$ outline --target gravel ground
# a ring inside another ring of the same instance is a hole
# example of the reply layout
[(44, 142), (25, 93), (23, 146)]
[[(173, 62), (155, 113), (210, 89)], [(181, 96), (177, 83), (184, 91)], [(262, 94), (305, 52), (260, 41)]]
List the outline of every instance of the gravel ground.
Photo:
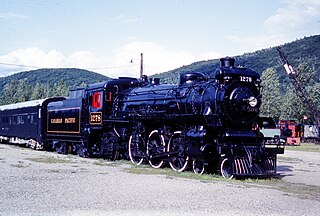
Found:
[(128, 170), (136, 167), (125, 161), (110, 162), (94, 159), (86, 159), (71, 155), (61, 155), (54, 153), (38, 151), (12, 146), (0, 144), (0, 215), (7, 216), (65, 215), (69, 216), (78, 215), (92, 216), (111, 215), (228, 215), (319, 215), (320, 208), (320, 153), (299, 152), (287, 151), (279, 160), (278, 166), (281, 180), (271, 180), (247, 181), (215, 179), (205, 181), (161, 174), (134, 174)]
[(279, 156), (278, 168), (278, 172), (282, 175), (284, 180), (288, 182), (295, 183), (300, 183), (309, 185), (320, 186), (320, 153), (316, 152), (311, 152), (291, 151), (285, 150), (285, 154)]

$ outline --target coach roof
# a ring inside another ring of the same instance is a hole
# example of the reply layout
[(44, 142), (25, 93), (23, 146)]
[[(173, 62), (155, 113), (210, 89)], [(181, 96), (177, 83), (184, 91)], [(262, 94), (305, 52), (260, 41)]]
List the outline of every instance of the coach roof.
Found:
[(54, 98), (49, 98), (37, 100), (28, 101), (24, 102), (14, 103), (16, 104), (11, 104), (0, 106), (0, 111), (8, 110), (12, 110), (16, 109), (32, 107), (39, 107), (43, 105), (45, 103), (49, 103), (55, 101), (63, 100), (66, 98), (62, 97), (52, 97)]

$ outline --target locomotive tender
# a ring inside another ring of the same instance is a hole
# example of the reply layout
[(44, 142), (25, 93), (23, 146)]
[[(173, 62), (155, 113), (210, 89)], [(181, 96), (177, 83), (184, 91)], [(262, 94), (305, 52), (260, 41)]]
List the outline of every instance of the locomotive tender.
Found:
[[(207, 77), (200, 73), (192, 72), (180, 75), (180, 81), (177, 85), (160, 84), (159, 79), (155, 78), (149, 80), (145, 75), (138, 79), (125, 77), (105, 82), (90, 85), (86, 88), (82, 88), (71, 90), (69, 98), (61, 98), (48, 102), (40, 116), (43, 130), (41, 131), (43, 139), (37, 139), (31, 136), (24, 136), (20, 138), (33, 140), (46, 149), (53, 149), (62, 153), (74, 152), (81, 156), (97, 156), (113, 160), (120, 158), (127, 158), (137, 165), (147, 161), (153, 168), (158, 168), (168, 163), (172, 169), (180, 172), (186, 170), (190, 164), (195, 173), (202, 174), (207, 170), (220, 173), (224, 178), (231, 178), (235, 176), (268, 176), (276, 173), (276, 166), (277, 154), (283, 153), (284, 149), (279, 143), (272, 143), (259, 132), (260, 119), (259, 110), (261, 103), (261, 82), (259, 74), (249, 69), (234, 67), (235, 60), (229, 57), (221, 59), (221, 66), (217, 69), (213, 78)], [(19, 133), (15, 134), (11, 132), (10, 124), (2, 121), (1, 128), (8, 128), (1, 131), (1, 137), (19, 137)], [(1, 118), (5, 120), (6, 108), (0, 107)], [(23, 131), (23, 125), (19, 126)]]

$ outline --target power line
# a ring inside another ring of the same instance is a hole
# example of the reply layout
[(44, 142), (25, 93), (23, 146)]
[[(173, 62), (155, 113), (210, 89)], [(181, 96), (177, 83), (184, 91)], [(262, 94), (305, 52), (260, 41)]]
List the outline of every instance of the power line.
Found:
[(36, 66), (29, 66), (31, 65), (27, 66), (29, 65), (14, 64), (8, 63), (0, 62), (1, 65), (13, 66), (22, 67), (27, 67), (36, 68), (40, 68)]
[[(139, 64), (130, 64), (130, 65), (114, 66), (105, 67), (87, 68), (83, 68), (81, 69), (94, 70), (99, 70), (106, 69), (104, 70), (112, 69), (123, 68), (136, 66)], [(33, 66), (29, 65), (15, 64), (10, 63), (0, 62), (0, 65), (12, 66), (21, 67), (32, 68), (36, 68), (41, 69), (39, 68), (44, 68), (46, 67)], [(71, 68), (70, 66), (69, 68)]]
[(131, 67), (139, 65), (137, 64), (132, 64), (130, 65), (116, 66), (105, 67), (93, 68), (87, 68), (85, 69), (93, 70), (108, 69), (115, 69), (120, 68)]

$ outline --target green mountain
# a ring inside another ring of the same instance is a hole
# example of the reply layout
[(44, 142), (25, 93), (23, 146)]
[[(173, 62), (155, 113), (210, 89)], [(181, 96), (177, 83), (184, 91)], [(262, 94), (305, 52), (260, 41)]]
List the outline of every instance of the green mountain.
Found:
[[(302, 63), (306, 63), (310, 67), (316, 69), (315, 77), (320, 77), (320, 35), (316, 35), (314, 36), (306, 37), (302, 39), (297, 40), (293, 42), (287, 43), (281, 46), (289, 61), (292, 66), (295, 67)], [(251, 53), (246, 53), (242, 55), (238, 56), (234, 56), (236, 60), (236, 64), (244, 67), (252, 69), (256, 71), (261, 74), (268, 68), (274, 68), (278, 73), (279, 78), (281, 83), (287, 83), (288, 79), (283, 69), (281, 61), (279, 56), (275, 47), (261, 50)], [(212, 59), (214, 60), (202, 61), (193, 63), (189, 65), (185, 66), (166, 72), (160, 74), (156, 74), (151, 77), (159, 77), (163, 83), (177, 83), (179, 78), (179, 74), (192, 71), (201, 72), (206, 75), (210, 76), (214, 76), (215, 69), (220, 65), (219, 59)]]
[(110, 78), (100, 74), (91, 71), (73, 68), (59, 68), (57, 69), (41, 69), (22, 72), (5, 77), (0, 77), (0, 92), (2, 92), (6, 84), (10, 83), (14, 81), (18, 81), (23, 80), (31, 86), (35, 86), (37, 83), (41, 84), (45, 84), (49, 83), (52, 88), (56, 82), (57, 83), (63, 80), (68, 87), (74, 87), (79, 86), (84, 83), (89, 84), (106, 80), (109, 80)]

